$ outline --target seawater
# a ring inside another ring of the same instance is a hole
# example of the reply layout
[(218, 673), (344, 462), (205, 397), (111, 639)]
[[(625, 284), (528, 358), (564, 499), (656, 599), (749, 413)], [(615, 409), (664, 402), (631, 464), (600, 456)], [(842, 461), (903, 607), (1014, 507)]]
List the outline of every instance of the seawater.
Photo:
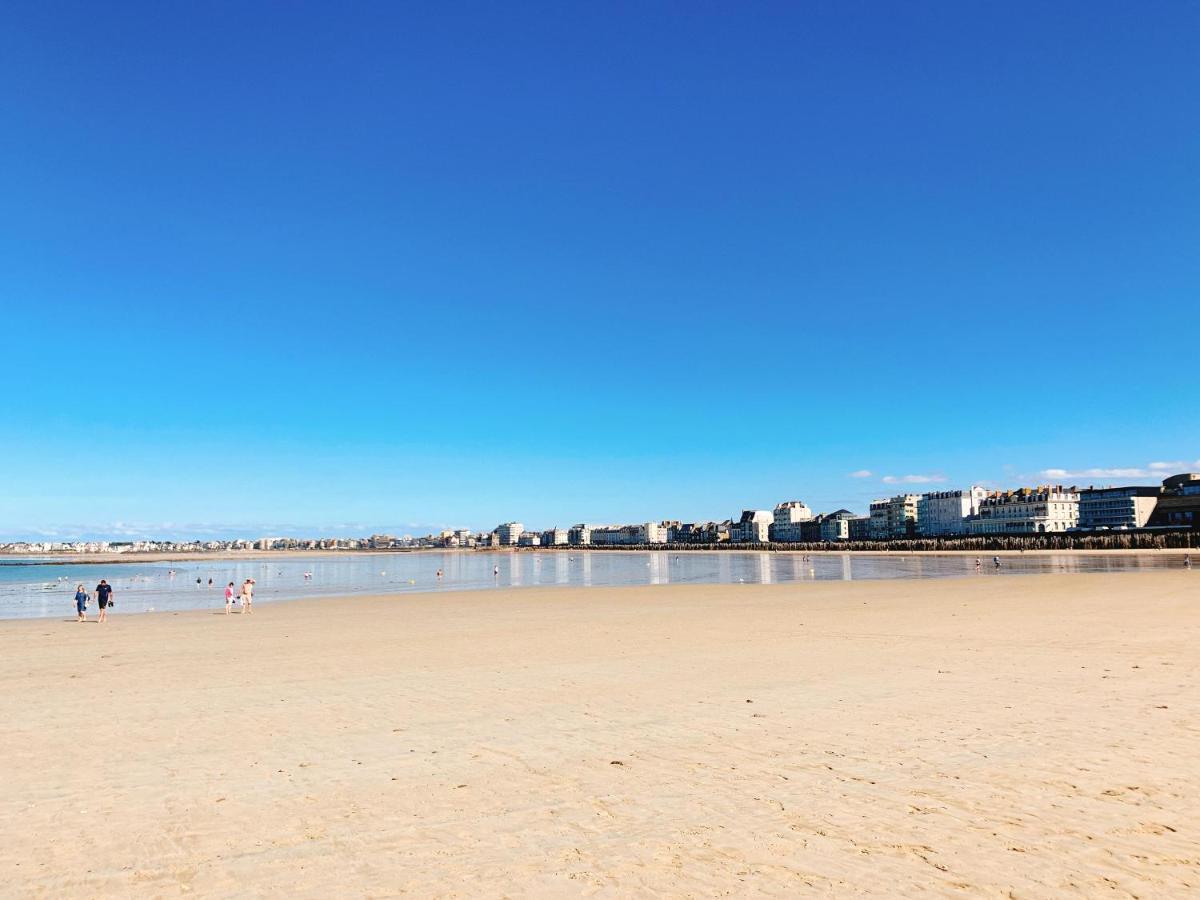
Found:
[[(256, 603), (311, 597), (472, 590), (534, 586), (592, 587), (673, 584), (766, 584), (814, 581), (1009, 576), (1048, 573), (1127, 572), (1182, 567), (1183, 554), (1090, 554), (1082, 553), (1005, 555), (999, 570), (993, 568), (990, 555), (980, 555), (984, 571), (976, 573), (974, 555), (944, 555), (765, 552), (537, 551), (531, 552), (424, 552), (262, 557), (174, 562), (98, 563), (65, 563), (19, 557), (0, 558), (0, 618), (74, 617), (74, 591), (80, 582), (91, 592), (102, 577), (115, 587), (114, 615), (160, 611), (223, 609), (225, 584), (254, 578)], [(88, 615), (97, 613), (93, 602)]]

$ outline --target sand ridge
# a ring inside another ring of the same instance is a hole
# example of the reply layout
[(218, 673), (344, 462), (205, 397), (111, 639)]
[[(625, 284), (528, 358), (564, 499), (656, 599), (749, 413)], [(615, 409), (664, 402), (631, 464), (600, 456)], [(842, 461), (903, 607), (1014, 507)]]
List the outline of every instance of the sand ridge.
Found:
[(110, 627), (51, 620), (0, 623), (0, 728), (10, 762), (0, 790), (0, 814), (11, 824), (0, 852), (0, 892), (21, 896), (466, 896), (908, 894), (999, 896), (1179, 896), (1200, 890), (1199, 718), (1200, 573), (1179, 572), (781, 585), (508, 590), (264, 604), (246, 618), (201, 612), (115, 617)]

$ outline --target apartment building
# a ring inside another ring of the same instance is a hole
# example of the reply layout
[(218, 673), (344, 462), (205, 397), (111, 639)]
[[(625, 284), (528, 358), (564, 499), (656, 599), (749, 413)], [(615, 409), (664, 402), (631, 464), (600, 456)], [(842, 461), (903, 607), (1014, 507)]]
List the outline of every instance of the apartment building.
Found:
[(1132, 529), (1146, 527), (1157, 505), (1161, 489), (1156, 486), (1125, 486), (1100, 488), (1090, 487), (1079, 491), (1079, 519), (1078, 526), (1081, 530)]
[(991, 493), (981, 503), (977, 516), (968, 522), (968, 534), (1007, 534), (1064, 532), (1076, 528), (1079, 520), (1079, 493), (1073, 489), (1065, 489), (1061, 486), (1043, 486)]
[(919, 535), (924, 537), (966, 534), (967, 528), (966, 521), (978, 513), (980, 504), (987, 495), (986, 489), (978, 486), (973, 486), (967, 489), (959, 489), (939, 491), (922, 494), (919, 498), (916, 530)]

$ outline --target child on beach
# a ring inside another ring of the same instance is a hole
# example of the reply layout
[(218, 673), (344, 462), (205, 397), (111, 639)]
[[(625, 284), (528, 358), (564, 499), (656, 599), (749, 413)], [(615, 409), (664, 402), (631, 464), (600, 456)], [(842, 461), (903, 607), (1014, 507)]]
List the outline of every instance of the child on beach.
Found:
[(234, 582), (230, 581), (225, 590), (225, 614), (229, 616), (235, 595)]
[(86, 621), (86, 607), (90, 596), (86, 591), (83, 584), (78, 584), (75, 596), (75, 600), (77, 612), (77, 621), (82, 622)]

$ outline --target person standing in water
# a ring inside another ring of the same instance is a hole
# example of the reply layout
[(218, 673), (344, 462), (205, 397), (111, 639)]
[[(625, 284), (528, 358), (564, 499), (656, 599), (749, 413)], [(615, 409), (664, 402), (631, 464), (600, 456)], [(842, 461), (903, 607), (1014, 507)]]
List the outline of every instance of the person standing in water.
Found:
[(103, 579), (101, 579), (95, 590), (99, 612), (98, 617), (98, 623), (105, 623), (107, 620), (107, 609), (112, 603), (113, 591), (111, 586)]
[(77, 585), (77, 590), (75, 596), (75, 601), (77, 612), (77, 621), (82, 622), (86, 621), (86, 607), (90, 596), (86, 591), (82, 583)]

